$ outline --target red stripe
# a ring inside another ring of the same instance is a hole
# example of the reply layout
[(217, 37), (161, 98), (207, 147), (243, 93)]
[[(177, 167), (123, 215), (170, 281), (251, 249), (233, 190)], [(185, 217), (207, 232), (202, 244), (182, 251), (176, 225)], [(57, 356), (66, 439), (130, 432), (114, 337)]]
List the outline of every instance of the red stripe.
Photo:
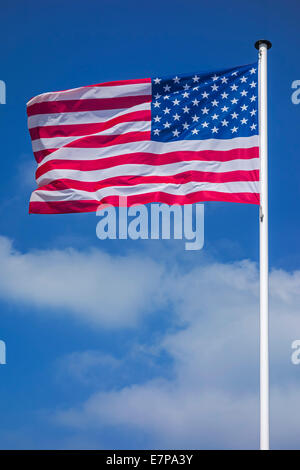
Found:
[(89, 124), (77, 124), (63, 125), (47, 126), (37, 127), (29, 129), (31, 139), (34, 140), (41, 138), (66, 137), (77, 136), (83, 136), (101, 132), (120, 123), (126, 122), (147, 121), (151, 121), (151, 110), (145, 110), (125, 114), (111, 119), (104, 122)]
[(36, 170), (36, 178), (37, 178), (49, 171), (55, 169), (74, 169), (84, 171), (88, 171), (104, 169), (125, 164), (144, 164), (156, 166), (184, 161), (215, 161), (224, 162), (239, 159), (250, 159), (259, 157), (259, 147), (253, 147), (248, 149), (235, 149), (224, 151), (218, 151), (208, 150), (195, 152), (194, 151), (171, 152), (158, 155), (157, 154), (141, 152), (93, 160), (59, 160), (54, 159), (43, 164)]
[(109, 98), (87, 99), (51, 101), (40, 102), (27, 106), (27, 113), (28, 117), (38, 114), (59, 113), (71, 112), (90, 111), (129, 108), (144, 103), (151, 102), (151, 95), (141, 95), (135, 96)]
[[(150, 140), (151, 135), (151, 131), (147, 131), (143, 132), (130, 132), (122, 134), (93, 136), (89, 136), (80, 138), (73, 141), (60, 148), (99, 148), (116, 145), (133, 142), (142, 141), (146, 141)], [(35, 159), (39, 163), (48, 155), (60, 149), (53, 148), (55, 149), (45, 149), (40, 151), (34, 152)]]
[(44, 149), (39, 151), (33, 152), (37, 163), (43, 162), (42, 161), (43, 159), (50, 154), (54, 152), (59, 149), (53, 148), (55, 149)]
[(59, 179), (52, 182), (39, 188), (39, 190), (43, 190), (52, 191), (68, 189), (77, 190), (82, 190), (92, 192), (108, 187), (123, 186), (133, 186), (141, 184), (154, 184), (158, 183), (173, 184), (184, 184), (188, 182), (197, 182), (224, 183), (238, 181), (259, 181), (259, 170), (254, 170), (252, 171), (233, 171), (221, 173), (194, 171), (189, 171), (180, 173), (173, 175), (158, 175), (144, 176), (130, 175), (113, 177), (100, 181), (94, 182), (90, 182), (68, 179)]
[[(127, 207), (136, 204), (145, 204), (155, 202), (170, 204), (177, 204), (181, 205), (207, 201), (218, 201), (255, 204), (258, 205), (260, 199), (258, 193), (226, 193), (211, 191), (201, 191), (183, 196), (169, 194), (161, 192), (150, 193), (132, 196), (127, 197)], [(107, 196), (100, 202), (95, 200), (91, 200), (44, 202), (30, 202), (29, 209), (29, 213), (44, 214), (72, 213), (85, 212), (96, 212), (100, 204), (110, 204), (114, 206), (119, 206), (119, 198), (116, 196)]]
[[(143, 79), (136, 79), (128, 80), (114, 81), (97, 84), (82, 86), (84, 87), (75, 87), (81, 89), (83, 88), (112, 86), (116, 86), (127, 85), (145, 83), (151, 83), (151, 78), (147, 78)], [(62, 90), (58, 90), (48, 93), (56, 93), (71, 92), (75, 89), (66, 89)], [(32, 101), (30, 100), (36, 97), (36, 96), (32, 97), (31, 97), (29, 101)]]
[(98, 84), (94, 85), (89, 85), (86, 87), (91, 87), (98, 86), (96, 87), (114, 86), (118, 86), (135, 84), (146, 83), (151, 83), (151, 78), (146, 78), (144, 79), (133, 79), (117, 81), (112, 81)]
[(65, 145), (64, 148), (96, 148), (117, 145), (125, 143), (150, 140), (151, 136), (151, 131), (150, 131), (139, 132), (141, 131), (133, 132), (129, 132), (121, 134), (101, 135), (88, 136), (82, 137), (71, 142)]

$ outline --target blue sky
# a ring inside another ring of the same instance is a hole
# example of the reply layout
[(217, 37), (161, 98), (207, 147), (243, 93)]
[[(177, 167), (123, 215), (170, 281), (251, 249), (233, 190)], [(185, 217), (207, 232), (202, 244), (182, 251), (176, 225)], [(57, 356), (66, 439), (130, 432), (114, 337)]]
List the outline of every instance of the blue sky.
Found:
[(300, 391), (300, 368), (290, 363), (291, 342), (300, 336), (299, 306), (300, 274), (298, 199), (299, 195), (299, 155), (298, 144), (300, 107), (291, 103), (292, 81), (300, 79), (299, 54), (299, 2), (291, 0), (287, 4), (277, 1), (181, 2), (93, 1), (12, 2), (1, 7), (1, 78), (7, 85), (7, 105), (0, 105), (2, 183), (0, 189), (0, 338), (7, 344), (7, 365), (0, 365), (0, 448), (258, 448), (258, 211), (256, 206), (226, 203), (205, 203), (205, 247), (199, 252), (185, 252), (181, 241), (101, 241), (96, 238), (96, 214), (28, 216), (29, 195), (34, 187), (34, 163), (26, 120), (26, 102), (35, 94), (107, 81), (219, 69), (254, 62), (257, 56), (253, 44), (258, 38), (267, 38), (274, 44), (269, 54), (269, 180), (271, 299), (271, 445), (275, 448), (299, 448), (300, 416), (298, 395)]

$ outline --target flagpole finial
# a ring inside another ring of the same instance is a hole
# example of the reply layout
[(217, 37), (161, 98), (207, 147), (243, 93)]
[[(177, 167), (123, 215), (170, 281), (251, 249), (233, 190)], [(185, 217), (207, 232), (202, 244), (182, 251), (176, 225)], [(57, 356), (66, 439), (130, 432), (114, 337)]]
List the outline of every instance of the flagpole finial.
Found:
[(255, 42), (255, 47), (258, 51), (261, 44), (266, 44), (268, 50), (269, 49), (272, 47), (272, 43), (268, 40), (262, 39)]

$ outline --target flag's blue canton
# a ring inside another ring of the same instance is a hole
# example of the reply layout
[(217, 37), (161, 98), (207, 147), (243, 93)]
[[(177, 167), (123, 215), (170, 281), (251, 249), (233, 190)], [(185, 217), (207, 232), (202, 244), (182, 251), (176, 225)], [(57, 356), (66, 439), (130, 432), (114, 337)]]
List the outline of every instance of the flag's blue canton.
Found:
[(180, 75), (169, 78), (152, 78), (152, 95), (151, 112), (152, 116), (151, 131), (151, 139), (157, 141), (169, 141), (191, 139), (230, 139), (236, 137), (245, 137), (258, 134), (258, 63), (213, 73), (200, 73), (187, 76)]

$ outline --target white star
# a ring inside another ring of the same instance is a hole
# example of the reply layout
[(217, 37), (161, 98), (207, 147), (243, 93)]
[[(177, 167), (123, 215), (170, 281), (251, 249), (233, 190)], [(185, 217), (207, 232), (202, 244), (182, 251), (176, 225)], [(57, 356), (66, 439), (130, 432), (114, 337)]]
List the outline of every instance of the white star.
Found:
[(202, 113), (204, 114), (208, 114), (209, 109), (205, 107), (201, 109)]
[(168, 95), (166, 95), (162, 98), (164, 98), (164, 100), (169, 99), (171, 97)]
[(222, 121), (221, 122), (222, 126), (227, 126), (229, 122), (225, 119)]
[(252, 81), (250, 84), (250, 87), (253, 88), (256, 86), (256, 82)]
[(198, 122), (199, 118), (197, 115), (194, 115), (192, 118), (193, 122)]
[(248, 92), (249, 91), (243, 90), (239, 93), (243, 96), (247, 96)]
[(154, 107), (159, 107), (160, 105), (160, 103), (156, 101), (155, 103), (154, 101)]
[(256, 97), (257, 96), (253, 95), (252, 96), (250, 99), (251, 103), (252, 102), (256, 101)]
[(183, 128), (187, 130), (190, 126), (186, 121), (183, 125)]
[(237, 71), (236, 71), (231, 74), (233, 76), (237, 76)]
[(163, 111), (164, 111), (165, 114), (169, 114), (170, 110), (171, 109), (166, 107)]
[(222, 112), (227, 112), (229, 108), (226, 106), (225, 106), (221, 108)]
[(175, 105), (179, 105), (180, 101), (176, 98), (173, 102), (174, 107)]
[(183, 109), (184, 114), (185, 113), (188, 113), (190, 109), (190, 107), (189, 109), (186, 105)]
[(208, 98), (209, 94), (209, 92), (208, 94), (205, 90), (202, 94), (203, 99), (204, 98)]
[(232, 92), (233, 91), (236, 91), (238, 88), (239, 87), (235, 84), (234, 83), (231, 87)]
[(197, 135), (199, 131), (198, 129), (193, 129), (192, 132), (192, 134), (196, 134)]
[(246, 111), (248, 107), (248, 106), (244, 104), (244, 105), (241, 106), (241, 110), (244, 111)]
[(160, 131), (159, 129), (155, 129), (154, 131), (154, 135), (159, 135)]
[(234, 113), (231, 114), (232, 118), (233, 119), (237, 119), (238, 115), (235, 111)]
[(161, 119), (162, 118), (157, 115), (154, 119), (155, 122), (160, 122)]
[(174, 131), (172, 131), (174, 137), (178, 137), (179, 136), (179, 132), (176, 128)]
[(225, 92), (224, 91), (221, 95), (223, 99), (227, 99), (228, 95), (229, 94)]
[(254, 123), (250, 126), (251, 130), (255, 130), (257, 125), (258, 124), (254, 124)]
[(247, 77), (244, 76), (240, 78), (241, 83), (246, 83), (247, 81)]
[(218, 131), (218, 129), (215, 125), (212, 129), (213, 134), (214, 133), (217, 133)]
[(182, 94), (183, 98), (188, 98), (189, 97), (189, 93), (187, 92), (185, 92)]
[(218, 86), (215, 84), (211, 86), (212, 90), (213, 91), (217, 91), (219, 87), (220, 86)]
[(192, 78), (195, 83), (199, 81), (199, 77), (196, 75)]
[(210, 78), (214, 81), (218, 80), (219, 77), (215, 74), (213, 77)]
[(211, 102), (212, 106), (218, 106), (219, 101), (215, 100), (214, 100)]
[(156, 84), (160, 84), (161, 80), (162, 79), (156, 78), (154, 80), (155, 85)]
[(226, 77), (222, 77), (221, 79), (222, 83), (223, 83), (227, 84), (228, 80), (228, 78)]
[(180, 118), (180, 114), (179, 116), (177, 112), (173, 117), (175, 121), (176, 120), (179, 120)]
[(208, 124), (205, 120), (201, 125), (204, 127), (202, 128), (208, 128), (209, 124), (209, 122)]
[(154, 96), (156, 100), (160, 98), (162, 96), (158, 93)]
[(241, 124), (247, 124), (248, 119), (244, 118), (241, 120)]
[(197, 87), (193, 87), (193, 91), (198, 91), (199, 87), (200, 86), (195, 86)]
[(256, 72), (256, 68), (252, 67), (254, 68), (250, 69), (250, 74), (254, 74)]
[(212, 119), (215, 120), (220, 116), (215, 113), (216, 114), (212, 115)]
[(185, 84), (183, 88), (185, 90), (187, 90), (191, 87), (187, 84)]
[(234, 127), (231, 129), (232, 133), (236, 133), (238, 129), (237, 127)]
[(192, 102), (194, 106), (198, 106), (199, 102), (197, 99), (193, 100)]
[(168, 85), (166, 85), (163, 87), (166, 92), (170, 91), (171, 89), (172, 88)]
[(174, 83), (179, 83), (180, 79), (177, 75), (176, 77), (173, 78)]
[(232, 104), (235, 104), (239, 101), (235, 98), (233, 98), (231, 101)]
[(171, 124), (167, 121), (167, 122), (163, 124), (165, 128), (170, 128)]
[(253, 109), (253, 111), (252, 109), (250, 113), (252, 117), (253, 116), (255, 115), (257, 111)]

